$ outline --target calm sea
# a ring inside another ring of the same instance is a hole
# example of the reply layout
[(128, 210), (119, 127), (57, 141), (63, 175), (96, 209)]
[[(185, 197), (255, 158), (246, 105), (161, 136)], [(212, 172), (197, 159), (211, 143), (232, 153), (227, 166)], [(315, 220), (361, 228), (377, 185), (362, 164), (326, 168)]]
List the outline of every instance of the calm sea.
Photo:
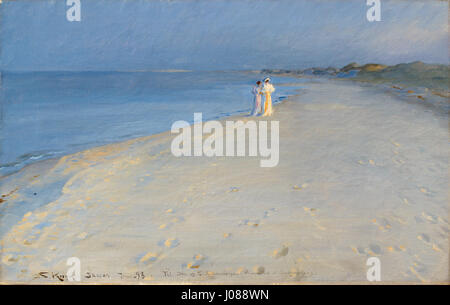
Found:
[[(18, 170), (27, 164), (41, 160), (60, 156), (92, 147), (169, 130), (173, 122), (179, 120), (193, 121), (193, 112), (203, 112), (203, 120), (250, 112), (252, 104), (251, 88), (256, 80), (261, 79), (265, 75), (237, 72), (68, 72), (34, 72), (32, 73), (3, 73), (0, 94), (1, 110), (0, 175), (4, 175)], [(292, 94), (297, 87), (280, 85), (298, 80), (281, 77), (274, 77), (273, 82), (276, 88), (273, 100), (277, 102)]]

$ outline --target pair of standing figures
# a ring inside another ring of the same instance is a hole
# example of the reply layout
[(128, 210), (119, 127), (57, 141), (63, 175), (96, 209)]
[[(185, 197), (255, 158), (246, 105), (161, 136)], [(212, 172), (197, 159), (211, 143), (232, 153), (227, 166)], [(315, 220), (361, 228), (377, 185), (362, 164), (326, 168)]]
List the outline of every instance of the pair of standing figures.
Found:
[[(255, 86), (253, 87), (252, 92), (254, 96), (254, 104), (253, 109), (251, 113), (252, 116), (256, 116), (262, 112), (262, 116), (270, 116), (273, 114), (272, 105), (271, 94), (276, 90), (270, 82), (270, 78), (264, 78), (264, 86), (261, 81), (257, 81)], [(264, 107), (262, 108), (261, 98), (263, 95), (265, 98)]]

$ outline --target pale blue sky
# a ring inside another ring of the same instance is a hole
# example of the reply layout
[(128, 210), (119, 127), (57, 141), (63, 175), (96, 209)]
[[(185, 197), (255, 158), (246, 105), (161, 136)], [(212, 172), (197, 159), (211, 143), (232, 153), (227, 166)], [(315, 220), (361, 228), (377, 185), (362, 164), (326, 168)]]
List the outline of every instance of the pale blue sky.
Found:
[(214, 70), (278, 68), (294, 69), (315, 66), (342, 66), (354, 60), (361, 63), (374, 62), (389, 64), (419, 60), (431, 63), (448, 63), (447, 1), (382, 0), (382, 21), (369, 23), (366, 18), (366, 0), (202, 0), (198, 1), (190, 0), (173, 1), (163, 0), (82, 0), (81, 22), (67, 22), (65, 0), (6, 0), (0, 5), (1, 17), (0, 25), (1, 48), (0, 64), (2, 70), (138, 70), (171, 69)]

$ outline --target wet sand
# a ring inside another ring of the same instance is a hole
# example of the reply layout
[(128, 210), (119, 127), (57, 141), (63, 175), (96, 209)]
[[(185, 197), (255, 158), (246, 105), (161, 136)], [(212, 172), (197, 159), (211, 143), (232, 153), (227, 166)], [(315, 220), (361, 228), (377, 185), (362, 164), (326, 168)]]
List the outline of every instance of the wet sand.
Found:
[[(304, 84), (300, 94), (275, 107), (272, 119), (280, 121), (280, 160), (278, 166), (271, 168), (259, 167), (259, 157), (174, 157), (170, 150), (172, 136), (169, 132), (87, 150), (58, 159), (36, 163), (17, 173), (1, 179), (1, 273), (1, 282), (60, 283), (59, 279), (51, 277), (51, 273), (66, 274), (66, 258), (77, 256), (81, 262), (82, 282), (117, 283), (366, 283), (367, 259), (374, 256), (380, 258), (382, 283), (449, 283), (448, 131), (447, 116), (417, 102), (406, 102), (392, 93), (373, 86), (337, 81), (320, 80)], [(47, 278), (38, 272), (47, 272)]]

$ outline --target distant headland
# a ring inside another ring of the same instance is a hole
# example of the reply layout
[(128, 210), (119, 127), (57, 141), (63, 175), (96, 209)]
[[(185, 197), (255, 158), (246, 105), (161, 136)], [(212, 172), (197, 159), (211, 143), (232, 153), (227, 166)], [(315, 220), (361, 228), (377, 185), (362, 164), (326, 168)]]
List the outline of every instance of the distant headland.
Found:
[(304, 76), (322, 76), (356, 80), (365, 82), (401, 84), (405, 86), (418, 87), (426, 87), (434, 90), (439, 94), (443, 94), (448, 98), (449, 84), (449, 66), (440, 64), (428, 64), (418, 61), (415, 62), (405, 63), (389, 66), (375, 63), (371, 63), (360, 65), (354, 62), (347, 65), (341, 68), (329, 67), (325, 68), (315, 67), (302, 70), (277, 70), (265, 69), (260, 72), (267, 74), (278, 75), (295, 76), (299, 77)]

